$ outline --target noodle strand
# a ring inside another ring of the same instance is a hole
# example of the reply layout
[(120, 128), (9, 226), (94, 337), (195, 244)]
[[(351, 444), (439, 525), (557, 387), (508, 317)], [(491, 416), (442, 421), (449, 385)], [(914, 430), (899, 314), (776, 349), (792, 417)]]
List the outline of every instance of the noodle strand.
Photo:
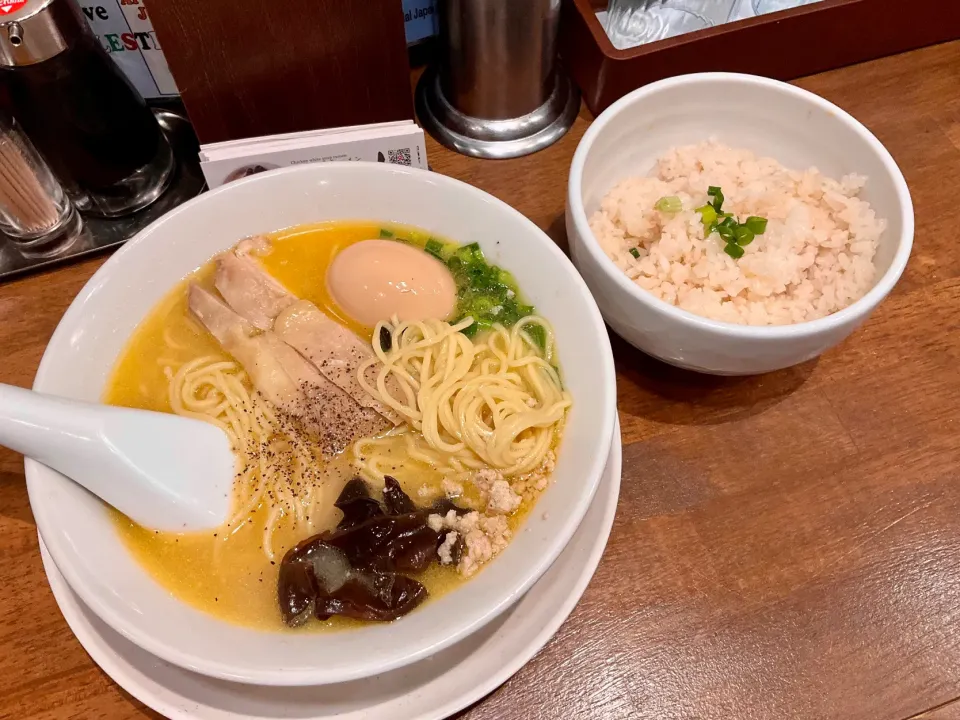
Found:
[(262, 538), (262, 549), (268, 559), (275, 560), (274, 535), (280, 522), (312, 528), (312, 514), (319, 501), (318, 491), (322, 485), (322, 464), (296, 430), (283, 423), (269, 403), (258, 394), (249, 392), (247, 376), (237, 363), (206, 355), (187, 362), (174, 372), (170, 366), (163, 368), (169, 380), (168, 396), (171, 407), (176, 414), (209, 422), (225, 431), (241, 463), (234, 484), (234, 506), (225, 530), (217, 535), (225, 542), (251, 520), (254, 513), (265, 504), (270, 507)]
[[(379, 339), (383, 329), (391, 336), (390, 351), (384, 351), (379, 342), (372, 343), (375, 356), (359, 367), (358, 381), (367, 393), (402, 416), (409, 427), (409, 456), (447, 473), (492, 466), (506, 475), (523, 475), (543, 464), (571, 402), (551, 361), (554, 355), (554, 333), (545, 319), (532, 315), (517, 322), (511, 329), (496, 325), (476, 343), (463, 333), (474, 321), (469, 317), (454, 325), (436, 320), (378, 323), (373, 336)], [(382, 477), (379, 467), (385, 464), (376, 438), (365, 438), (354, 445), (354, 456), (370, 476)], [(546, 347), (540, 348), (529, 331), (534, 327), (540, 328)], [(376, 367), (376, 384), (367, 381), (366, 371)]]

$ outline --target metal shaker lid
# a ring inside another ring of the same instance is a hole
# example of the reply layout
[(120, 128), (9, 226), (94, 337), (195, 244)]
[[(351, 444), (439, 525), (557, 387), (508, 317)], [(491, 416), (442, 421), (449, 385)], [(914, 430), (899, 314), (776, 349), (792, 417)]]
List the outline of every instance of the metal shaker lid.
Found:
[(77, 36), (87, 30), (72, 0), (0, 0), (0, 66), (14, 67), (35, 64), (49, 59), (65, 51)]

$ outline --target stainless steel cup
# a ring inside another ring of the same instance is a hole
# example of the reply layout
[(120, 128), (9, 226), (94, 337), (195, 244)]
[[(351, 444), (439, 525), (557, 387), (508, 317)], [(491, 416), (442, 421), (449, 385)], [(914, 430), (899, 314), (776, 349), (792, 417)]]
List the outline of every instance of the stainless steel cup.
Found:
[(468, 155), (496, 158), (513, 157), (530, 153), (552, 144), (570, 128), (579, 110), (579, 95), (567, 76), (558, 69), (556, 46), (561, 0), (440, 0), (440, 61), (437, 67), (428, 68), (418, 85), (417, 108), (421, 123), (442, 143)]

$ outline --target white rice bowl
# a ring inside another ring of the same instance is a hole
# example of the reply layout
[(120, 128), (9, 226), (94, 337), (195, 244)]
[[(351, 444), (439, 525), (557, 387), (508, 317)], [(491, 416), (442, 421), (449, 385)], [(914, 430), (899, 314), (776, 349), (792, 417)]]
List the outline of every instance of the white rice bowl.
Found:
[[(658, 159), (653, 177), (630, 177), (618, 183), (604, 198), (588, 223), (601, 248), (634, 283), (662, 300), (690, 312), (719, 321), (750, 325), (784, 325), (804, 322), (830, 315), (858, 300), (873, 286), (876, 273), (874, 255), (886, 224), (858, 194), (868, 179), (851, 173), (836, 181), (815, 169), (789, 170), (772, 158), (759, 157), (749, 150), (735, 149), (711, 140), (700, 144), (674, 147)], [(742, 222), (751, 215), (768, 219), (766, 231), (746, 246), (742, 257), (735, 260), (724, 251), (724, 241), (715, 233), (705, 238), (701, 216), (695, 209), (708, 203), (707, 187), (720, 186), (725, 197), (723, 208)], [(674, 214), (661, 212), (654, 207), (662, 197), (678, 196), (684, 209)]]

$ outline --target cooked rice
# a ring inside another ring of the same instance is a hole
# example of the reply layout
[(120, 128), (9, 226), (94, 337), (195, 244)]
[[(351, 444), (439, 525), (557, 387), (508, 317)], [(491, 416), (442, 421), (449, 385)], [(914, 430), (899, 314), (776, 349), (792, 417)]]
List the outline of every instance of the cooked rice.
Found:
[[(878, 218), (869, 204), (857, 197), (867, 178), (850, 174), (837, 182), (813, 168), (801, 172), (786, 169), (776, 161), (711, 141), (696, 145), (673, 148), (657, 161), (656, 177), (633, 177), (622, 181), (607, 194), (589, 224), (603, 250), (634, 282), (660, 299), (700, 315), (727, 322), (754, 325), (779, 325), (808, 321), (834, 313), (862, 297), (872, 285), (875, 276), (874, 253), (887, 221)], [(720, 186), (725, 197), (723, 208), (742, 222), (750, 215), (768, 218), (766, 233), (755, 238), (738, 261), (725, 254), (723, 240), (715, 233), (705, 239), (701, 216), (694, 210), (710, 201), (706, 193), (710, 186)], [(659, 198), (677, 195), (684, 209), (675, 215), (658, 212), (654, 207)], [(630, 248), (639, 250), (639, 258), (632, 257)]]

